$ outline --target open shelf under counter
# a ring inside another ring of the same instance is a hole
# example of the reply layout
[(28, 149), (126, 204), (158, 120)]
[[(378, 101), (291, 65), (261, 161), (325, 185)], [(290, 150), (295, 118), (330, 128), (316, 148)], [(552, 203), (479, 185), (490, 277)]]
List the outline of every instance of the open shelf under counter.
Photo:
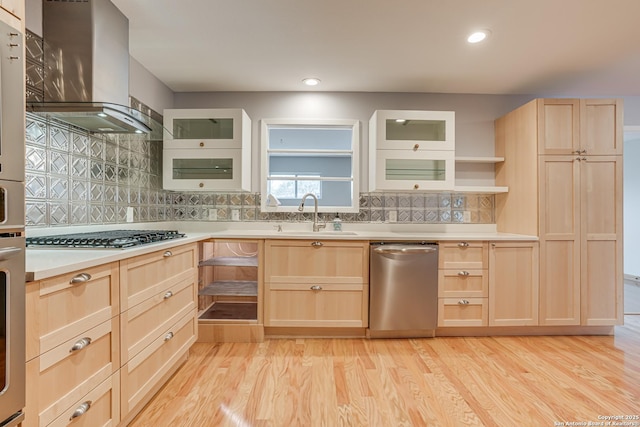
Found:
[(215, 281), (203, 287), (198, 293), (199, 295), (222, 296), (258, 296), (258, 285), (257, 281), (250, 281), (228, 280), (226, 281)]
[(199, 263), (199, 266), (220, 266), (243, 267), (258, 267), (258, 260), (257, 256), (252, 256), (250, 257), (216, 257), (204, 260)]

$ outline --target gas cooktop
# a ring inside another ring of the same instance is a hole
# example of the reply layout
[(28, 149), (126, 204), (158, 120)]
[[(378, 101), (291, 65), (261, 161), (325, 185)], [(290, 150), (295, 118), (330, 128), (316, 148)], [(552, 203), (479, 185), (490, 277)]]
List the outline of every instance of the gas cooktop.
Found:
[(184, 237), (186, 234), (173, 230), (112, 230), (106, 231), (35, 237), (28, 237), (26, 240), (26, 247), (38, 247), (47, 248), (51, 247), (66, 248), (126, 248), (141, 245)]

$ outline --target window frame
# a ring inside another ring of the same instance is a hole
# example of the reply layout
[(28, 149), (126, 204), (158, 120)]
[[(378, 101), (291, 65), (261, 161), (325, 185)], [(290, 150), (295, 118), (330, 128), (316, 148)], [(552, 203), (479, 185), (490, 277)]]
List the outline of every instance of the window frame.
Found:
[[(307, 150), (301, 149), (290, 150), (292, 153), (303, 154), (338, 154), (342, 156), (351, 156), (351, 178), (319, 177), (318, 181), (342, 181), (351, 182), (352, 194), (350, 206), (318, 206), (318, 211), (328, 213), (334, 212), (355, 213), (359, 212), (359, 171), (360, 121), (352, 119), (261, 119), (261, 175), (260, 179), (261, 197), (261, 212), (297, 212), (297, 206), (267, 206), (269, 173), (269, 153), (274, 152), (284, 152), (288, 150), (269, 150), (269, 130), (273, 127), (292, 127), (296, 128), (315, 127), (340, 128), (351, 128), (351, 150), (337, 150), (331, 149), (325, 150), (311, 149)], [(307, 176), (300, 180), (309, 180)]]

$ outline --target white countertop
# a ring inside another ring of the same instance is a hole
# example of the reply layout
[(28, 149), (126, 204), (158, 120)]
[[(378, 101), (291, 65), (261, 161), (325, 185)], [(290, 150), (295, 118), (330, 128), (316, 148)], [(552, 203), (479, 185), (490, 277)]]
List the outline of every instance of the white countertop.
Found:
[[(179, 230), (187, 235), (183, 238), (124, 249), (109, 249), (65, 248), (57, 249), (27, 248), (26, 255), (27, 281), (39, 280), (164, 249), (211, 238), (232, 239), (291, 239), (396, 241), (456, 241), (460, 240), (473, 241), (485, 240), (494, 241), (535, 241), (539, 239), (535, 236), (495, 232), (494, 224), (482, 225), (456, 224), (392, 224), (385, 223), (375, 224), (343, 224), (343, 232), (330, 230), (312, 233), (310, 223), (266, 223), (254, 222), (250, 223), (172, 222), (163, 223), (143, 223), (121, 224), (110, 226), (97, 226), (37, 229), (27, 229), (27, 236), (35, 236), (85, 232), (110, 229), (156, 229)], [(278, 232), (278, 225), (283, 230)], [(327, 229), (333, 225), (328, 223)]]

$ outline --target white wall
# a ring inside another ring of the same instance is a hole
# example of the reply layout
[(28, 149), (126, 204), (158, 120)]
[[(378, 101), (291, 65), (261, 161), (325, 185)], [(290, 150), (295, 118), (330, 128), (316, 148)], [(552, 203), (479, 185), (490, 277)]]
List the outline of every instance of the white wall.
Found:
[[(494, 120), (533, 98), (532, 96), (472, 95), (443, 94), (400, 93), (330, 92), (218, 92), (214, 93), (176, 93), (174, 97), (174, 108), (244, 108), (252, 121), (252, 170), (259, 171), (260, 165), (260, 120), (267, 118), (320, 118), (331, 119), (340, 118), (360, 120), (361, 148), (360, 183), (362, 192), (368, 188), (368, 128), (369, 120), (374, 111), (380, 109), (421, 110), (450, 110), (456, 112), (456, 150), (459, 155), (481, 155), (490, 156), (494, 154)], [(253, 173), (252, 190), (259, 191), (259, 173)], [(492, 165), (488, 165), (488, 173), (493, 174)]]
[(134, 97), (158, 113), (163, 115), (163, 109), (172, 108), (174, 94), (165, 84), (147, 70), (145, 67), (132, 57), (130, 57), (129, 82), (129, 88), (130, 96)]
[(624, 206), (623, 210), (624, 220), (624, 274), (634, 276), (640, 277), (640, 221), (638, 221), (640, 210), (640, 168), (637, 166), (640, 161), (640, 126), (633, 126), (634, 131), (625, 131), (625, 137), (623, 162), (624, 186)]

